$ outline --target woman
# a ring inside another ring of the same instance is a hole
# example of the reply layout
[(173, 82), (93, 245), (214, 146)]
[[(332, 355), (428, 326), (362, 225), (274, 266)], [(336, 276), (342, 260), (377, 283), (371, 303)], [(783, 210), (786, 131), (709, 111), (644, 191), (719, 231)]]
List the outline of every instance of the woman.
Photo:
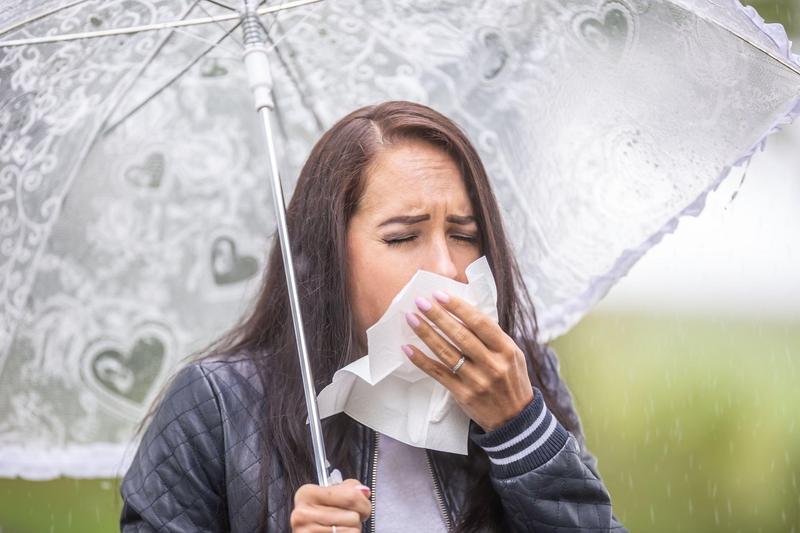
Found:
[[(442, 383), (472, 420), (468, 456), (417, 449), (378, 434), (340, 413), (323, 421), (330, 460), (350, 480), (326, 489), (313, 484), (315, 476), (280, 249), (273, 246), (260, 292), (251, 311), (233, 329), (175, 377), (155, 412), (121, 488), (124, 503), (121, 524), (124, 531), (290, 531), (298, 532), (415, 531), (485, 531), (624, 530), (612, 515), (610, 498), (583, 443), (580, 425), (553, 350), (537, 343), (534, 311), (506, 238), (487, 174), (473, 146), (454, 123), (428, 107), (407, 102), (389, 102), (356, 110), (334, 125), (316, 144), (302, 170), (287, 214), (312, 366), (318, 390), (331, 381), (334, 372), (366, 353), (366, 329), (380, 318), (394, 296), (420, 268), (465, 282), (465, 267), (485, 254), (497, 284), (499, 325), (460, 299), (441, 293), (419, 296), (417, 313), (407, 315), (408, 324), (441, 360), (428, 359), (414, 346), (398, 346), (417, 366)], [(441, 337), (421, 316), (436, 324), (456, 345)]]

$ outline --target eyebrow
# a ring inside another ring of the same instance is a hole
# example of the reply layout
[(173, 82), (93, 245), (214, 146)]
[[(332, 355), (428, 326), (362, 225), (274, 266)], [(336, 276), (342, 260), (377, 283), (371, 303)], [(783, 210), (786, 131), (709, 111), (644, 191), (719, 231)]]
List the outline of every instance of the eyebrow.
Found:
[[(385, 220), (377, 226), (380, 227), (391, 224), (396, 223), (411, 225), (430, 219), (429, 213), (424, 215), (410, 216), (396, 216)], [(475, 216), (448, 215), (446, 219), (448, 222), (460, 225), (466, 225), (475, 222)]]

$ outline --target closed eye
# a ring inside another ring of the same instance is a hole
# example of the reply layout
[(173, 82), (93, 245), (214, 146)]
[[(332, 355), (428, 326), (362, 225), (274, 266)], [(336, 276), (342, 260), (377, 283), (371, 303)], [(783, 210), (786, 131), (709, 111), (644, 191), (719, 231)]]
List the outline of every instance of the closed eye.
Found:
[(386, 244), (390, 246), (398, 246), (412, 241), (416, 239), (418, 235), (407, 235), (409, 236), (391, 238), (383, 239)]
[[(414, 234), (401, 236), (382, 238), (383, 242), (389, 246), (393, 247), (412, 242), (417, 239), (418, 235)], [(450, 237), (455, 240), (468, 244), (476, 244), (478, 240), (477, 235), (461, 234), (451, 234)]]

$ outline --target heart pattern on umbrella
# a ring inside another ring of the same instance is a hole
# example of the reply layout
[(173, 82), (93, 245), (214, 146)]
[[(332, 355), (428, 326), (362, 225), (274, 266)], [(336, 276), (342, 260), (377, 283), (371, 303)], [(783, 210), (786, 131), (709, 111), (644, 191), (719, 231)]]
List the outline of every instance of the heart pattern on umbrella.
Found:
[(163, 153), (159, 152), (150, 153), (141, 165), (135, 165), (125, 170), (124, 175), (126, 180), (133, 185), (140, 187), (157, 188), (161, 185), (165, 169), (165, 157)]
[(631, 11), (623, 2), (613, 1), (603, 5), (598, 12), (585, 13), (576, 17), (573, 23), (576, 30), (582, 41), (590, 48), (601, 53), (603, 57), (610, 57), (616, 60), (620, 59), (630, 45), (634, 29), (634, 23)]
[(234, 239), (229, 236), (221, 236), (214, 239), (211, 249), (211, 269), (214, 281), (218, 285), (227, 285), (237, 283), (250, 278), (258, 272), (259, 268), (257, 258), (247, 255), (240, 255), (237, 250), (237, 245)]
[(209, 61), (205, 61), (201, 70), (201, 76), (209, 78), (223, 76), (228, 74), (228, 70), (224, 66), (220, 65), (216, 59)]
[(90, 369), (89, 376), (98, 387), (114, 396), (142, 407), (148, 397), (162, 370), (167, 352), (165, 341), (151, 332), (137, 337), (128, 349), (106, 344), (94, 348), (88, 356)]
[(480, 38), (480, 40), (484, 47), (484, 53), (481, 59), (481, 70), (483, 79), (487, 81), (494, 79), (498, 76), (505, 66), (509, 58), (509, 53), (499, 33), (495, 31), (490, 31), (483, 34)]

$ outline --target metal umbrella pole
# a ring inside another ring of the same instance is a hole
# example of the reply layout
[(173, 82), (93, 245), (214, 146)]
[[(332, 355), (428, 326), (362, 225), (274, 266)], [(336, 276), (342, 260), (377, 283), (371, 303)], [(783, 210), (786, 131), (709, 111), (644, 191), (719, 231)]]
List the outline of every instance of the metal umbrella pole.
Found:
[(266, 35), (256, 15), (256, 1), (244, 0), (244, 12), (242, 16), (244, 37), (244, 52), (243, 57), (247, 72), (250, 86), (254, 96), (256, 110), (260, 116), (265, 129), (271, 172), (271, 184), (278, 228), (278, 232), (290, 303), (311, 433), (315, 464), (319, 486), (327, 486), (339, 480), (336, 474), (328, 476), (328, 465), (313, 379), (308, 354), (296, 281), (289, 235), (287, 227), (285, 204), (278, 168), (270, 117), (270, 113), (274, 108), (274, 102), (272, 98), (272, 80), (266, 44)]

